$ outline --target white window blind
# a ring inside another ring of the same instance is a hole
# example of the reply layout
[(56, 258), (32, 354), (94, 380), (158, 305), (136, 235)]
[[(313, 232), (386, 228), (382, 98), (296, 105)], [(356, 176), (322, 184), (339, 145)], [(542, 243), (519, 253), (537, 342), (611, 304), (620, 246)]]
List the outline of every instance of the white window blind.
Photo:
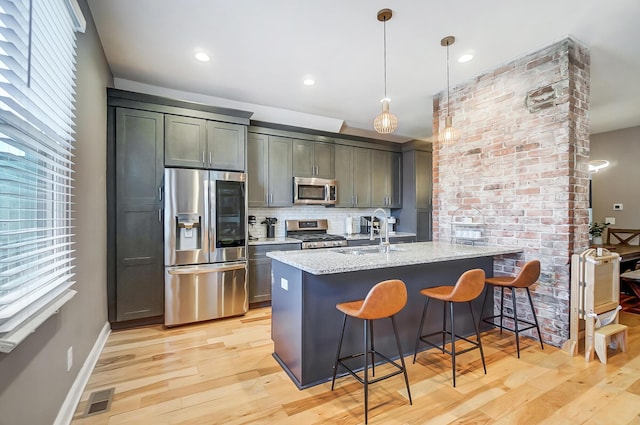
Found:
[(75, 32), (84, 30), (84, 20), (75, 0), (0, 0), (0, 349), (9, 336), (17, 333), (37, 317), (40, 323), (49, 316), (42, 311), (52, 305), (59, 307), (61, 298), (67, 299), (73, 276), (72, 172), (75, 83)]

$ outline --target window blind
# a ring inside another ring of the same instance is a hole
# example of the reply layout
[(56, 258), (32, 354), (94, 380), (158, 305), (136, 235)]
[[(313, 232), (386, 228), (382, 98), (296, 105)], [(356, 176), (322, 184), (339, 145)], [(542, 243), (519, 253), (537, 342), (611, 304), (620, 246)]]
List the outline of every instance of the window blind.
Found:
[(76, 31), (84, 31), (84, 20), (75, 0), (0, 0), (0, 339), (25, 325), (33, 317), (42, 317), (42, 310), (60, 298), (74, 282), (73, 213), (72, 209), (74, 120)]

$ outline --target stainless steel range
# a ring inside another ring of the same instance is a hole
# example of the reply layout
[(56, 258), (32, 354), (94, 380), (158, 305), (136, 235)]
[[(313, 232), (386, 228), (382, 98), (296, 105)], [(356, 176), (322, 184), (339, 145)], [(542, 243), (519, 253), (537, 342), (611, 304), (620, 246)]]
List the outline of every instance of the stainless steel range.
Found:
[(347, 246), (347, 242), (344, 236), (328, 234), (328, 223), (326, 219), (314, 219), (310, 220), (285, 220), (286, 236), (290, 238), (300, 239), (302, 242), (302, 249), (328, 248), (335, 247), (342, 247)]

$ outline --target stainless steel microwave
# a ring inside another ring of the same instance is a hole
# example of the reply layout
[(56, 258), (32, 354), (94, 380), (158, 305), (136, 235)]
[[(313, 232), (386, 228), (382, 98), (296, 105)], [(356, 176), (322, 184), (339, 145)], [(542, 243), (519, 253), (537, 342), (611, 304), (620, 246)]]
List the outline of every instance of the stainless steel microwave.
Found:
[(308, 178), (294, 177), (293, 182), (294, 204), (336, 205), (337, 200), (336, 180), (315, 178)]

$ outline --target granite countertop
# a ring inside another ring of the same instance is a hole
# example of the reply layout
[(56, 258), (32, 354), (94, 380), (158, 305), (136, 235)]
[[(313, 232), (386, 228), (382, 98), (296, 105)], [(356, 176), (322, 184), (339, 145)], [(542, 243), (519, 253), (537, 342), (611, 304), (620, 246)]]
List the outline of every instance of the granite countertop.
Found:
[[(371, 246), (347, 248), (319, 249), (295, 251), (274, 251), (267, 253), (268, 257), (299, 269), (314, 275), (332, 274), (382, 268), (399, 267), (409, 265), (448, 261), (469, 258), (485, 257), (524, 252), (521, 247), (492, 246), (479, 246), (461, 245), (439, 242), (420, 242), (391, 245), (398, 250), (386, 254), (371, 250)], [(356, 255), (348, 252), (355, 250), (366, 250), (370, 250), (362, 255)]]
[[(344, 235), (347, 240), (358, 240), (369, 239), (370, 235), (368, 234), (364, 234), (358, 233), (356, 234), (346, 234)], [(415, 233), (403, 232), (397, 232), (394, 234), (389, 234), (389, 238), (400, 237), (415, 237), (416, 235)], [(377, 235), (374, 235), (376, 240), (379, 240), (379, 235), (375, 234)], [(384, 240), (384, 233), (382, 236)]]
[(250, 240), (248, 243), (249, 246), (256, 245), (281, 244), (291, 244), (295, 243), (300, 244), (302, 240), (292, 238), (280, 237), (275, 238), (259, 238), (254, 240)]

